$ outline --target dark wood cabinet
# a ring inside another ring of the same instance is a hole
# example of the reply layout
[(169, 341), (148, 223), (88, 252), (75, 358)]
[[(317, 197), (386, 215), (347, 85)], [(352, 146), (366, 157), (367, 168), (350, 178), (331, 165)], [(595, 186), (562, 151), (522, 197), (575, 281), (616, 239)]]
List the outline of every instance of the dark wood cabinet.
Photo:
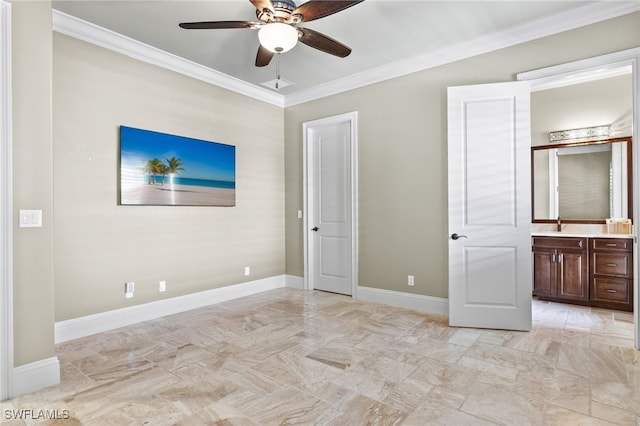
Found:
[(591, 275), (590, 280), (590, 298), (594, 306), (633, 311), (633, 257), (631, 239), (618, 239), (592, 238), (590, 248)]
[(538, 296), (540, 299), (631, 311), (633, 310), (633, 256), (631, 239), (533, 236), (532, 241), (533, 284), (533, 295)]
[(556, 293), (556, 266), (554, 261), (554, 257), (556, 250), (551, 248), (537, 247), (533, 246), (533, 265), (534, 283), (533, 294), (536, 296), (542, 296), (553, 297)]
[(575, 300), (589, 300), (588, 261), (586, 250), (579, 252), (564, 249), (558, 251), (557, 266), (559, 270), (557, 284), (557, 297)]
[(562, 237), (533, 237), (533, 261), (534, 283), (533, 294), (542, 298), (557, 299), (565, 299), (575, 301), (589, 301), (588, 260), (588, 247), (586, 238)]

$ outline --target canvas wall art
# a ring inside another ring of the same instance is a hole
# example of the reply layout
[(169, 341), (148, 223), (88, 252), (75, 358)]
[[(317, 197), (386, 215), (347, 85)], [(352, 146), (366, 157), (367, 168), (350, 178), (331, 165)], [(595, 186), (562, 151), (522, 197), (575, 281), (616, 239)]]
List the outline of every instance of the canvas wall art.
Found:
[(235, 170), (235, 146), (129, 127), (120, 126), (120, 205), (186, 206), (235, 206), (236, 193)]

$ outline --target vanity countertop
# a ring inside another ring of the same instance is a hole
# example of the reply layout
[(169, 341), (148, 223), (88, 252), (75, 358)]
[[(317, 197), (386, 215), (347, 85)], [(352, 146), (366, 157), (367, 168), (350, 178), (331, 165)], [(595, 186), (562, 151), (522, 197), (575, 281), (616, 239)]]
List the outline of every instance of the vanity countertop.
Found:
[(551, 231), (543, 231), (541, 232), (532, 232), (532, 236), (539, 236), (562, 237), (570, 237), (593, 238), (623, 238), (632, 239), (634, 236), (631, 234), (619, 234), (597, 233), (570, 232), (562, 231), (563, 232)]

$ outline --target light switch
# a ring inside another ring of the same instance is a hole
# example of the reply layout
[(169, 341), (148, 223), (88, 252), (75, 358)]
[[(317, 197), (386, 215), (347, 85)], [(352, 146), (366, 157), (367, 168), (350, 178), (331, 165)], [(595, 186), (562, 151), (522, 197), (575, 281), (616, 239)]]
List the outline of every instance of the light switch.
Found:
[(42, 227), (42, 210), (20, 210), (19, 215), (19, 227)]

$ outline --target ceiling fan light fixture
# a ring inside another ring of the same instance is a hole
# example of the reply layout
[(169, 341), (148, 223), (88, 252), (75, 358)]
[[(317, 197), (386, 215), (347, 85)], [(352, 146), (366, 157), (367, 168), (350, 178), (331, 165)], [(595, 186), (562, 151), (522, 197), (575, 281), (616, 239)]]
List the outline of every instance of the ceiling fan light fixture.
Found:
[(262, 46), (268, 50), (275, 53), (280, 53), (287, 52), (295, 46), (298, 40), (298, 31), (292, 26), (288, 24), (276, 22), (267, 24), (261, 27), (258, 34), (259, 40)]

